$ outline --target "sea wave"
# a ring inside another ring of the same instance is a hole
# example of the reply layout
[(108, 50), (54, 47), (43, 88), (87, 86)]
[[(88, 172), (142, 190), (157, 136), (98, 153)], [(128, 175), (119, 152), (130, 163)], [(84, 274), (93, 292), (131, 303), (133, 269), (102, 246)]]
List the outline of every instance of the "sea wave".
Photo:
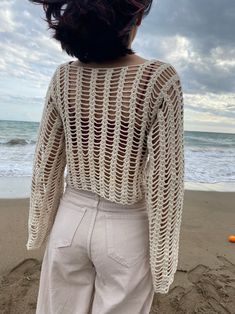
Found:
[(37, 142), (34, 140), (29, 139), (17, 138), (12, 138), (12, 139), (0, 141), (0, 145), (6, 145), (10, 146), (15, 145), (23, 145), (34, 144)]
[(226, 134), (226, 136), (223, 134), (219, 133), (215, 134), (211, 133), (210, 136), (206, 137), (205, 134), (196, 134), (192, 134), (189, 132), (187, 132), (185, 138), (185, 142), (188, 146), (211, 147), (231, 148), (235, 148), (234, 135), (232, 134)]

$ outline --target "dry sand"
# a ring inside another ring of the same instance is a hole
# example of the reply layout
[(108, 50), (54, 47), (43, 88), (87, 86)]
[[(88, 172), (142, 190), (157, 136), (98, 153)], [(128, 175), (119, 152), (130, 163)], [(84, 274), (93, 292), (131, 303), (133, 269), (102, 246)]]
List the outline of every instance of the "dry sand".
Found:
[[(169, 293), (165, 295), (157, 294), (155, 296), (151, 313), (165, 314), (186, 313), (203, 313), (207, 314), (224, 313), (235, 314), (235, 243), (228, 242), (228, 236), (235, 233), (235, 192), (225, 192), (185, 191), (185, 198), (181, 234), (178, 269), (176, 273), (174, 282), (171, 286)], [(44, 248), (32, 251), (27, 251), (25, 246), (27, 238), (27, 223), (29, 199), (0, 199), (0, 211), (1, 215), (0, 226), (1, 230), (0, 245), (1, 260), (0, 265), (0, 314), (31, 314), (35, 313), (41, 264)]]

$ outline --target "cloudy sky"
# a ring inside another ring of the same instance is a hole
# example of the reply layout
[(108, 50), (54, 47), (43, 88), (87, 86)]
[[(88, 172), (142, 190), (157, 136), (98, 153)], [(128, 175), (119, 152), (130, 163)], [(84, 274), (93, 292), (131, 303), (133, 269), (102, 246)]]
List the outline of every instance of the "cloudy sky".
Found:
[[(184, 93), (185, 113), (185, 130), (191, 130), (235, 133), (235, 32), (235, 0), (154, 0), (151, 12), (142, 22), (132, 46), (136, 53), (146, 59), (157, 59), (173, 64), (181, 78)], [(0, 119), (30, 121), (39, 121), (42, 113), (43, 101), (50, 78), (55, 69), (60, 63), (75, 60), (62, 51), (59, 44), (51, 38), (52, 32), (48, 31), (41, 6), (35, 5), (26, 0), (0, 0)]]

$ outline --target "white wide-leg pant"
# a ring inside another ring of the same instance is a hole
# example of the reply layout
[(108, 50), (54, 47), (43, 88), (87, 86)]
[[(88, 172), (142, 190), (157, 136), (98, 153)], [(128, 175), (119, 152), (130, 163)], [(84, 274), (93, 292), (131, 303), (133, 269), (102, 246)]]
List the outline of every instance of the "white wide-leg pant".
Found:
[(42, 263), (36, 314), (149, 314), (154, 295), (149, 260), (149, 248), (148, 219), (144, 199), (132, 205), (123, 205), (112, 202), (90, 191), (76, 190), (67, 186), (61, 199), (57, 214), (47, 244)]

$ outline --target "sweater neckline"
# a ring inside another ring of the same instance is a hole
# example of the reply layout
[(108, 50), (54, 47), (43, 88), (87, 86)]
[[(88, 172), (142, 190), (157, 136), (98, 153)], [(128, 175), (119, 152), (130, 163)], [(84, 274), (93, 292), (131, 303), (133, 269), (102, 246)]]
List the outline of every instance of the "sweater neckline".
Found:
[(124, 66), (114, 67), (90, 67), (78, 65), (73, 65), (72, 62), (74, 61), (69, 61), (68, 64), (70, 67), (74, 67), (84, 69), (93, 70), (97, 70), (101, 69), (105, 70), (122, 69), (130, 68), (135, 67), (140, 67), (152, 62), (157, 61), (154, 59), (150, 59), (148, 60), (147, 60), (139, 64), (128, 65)]

